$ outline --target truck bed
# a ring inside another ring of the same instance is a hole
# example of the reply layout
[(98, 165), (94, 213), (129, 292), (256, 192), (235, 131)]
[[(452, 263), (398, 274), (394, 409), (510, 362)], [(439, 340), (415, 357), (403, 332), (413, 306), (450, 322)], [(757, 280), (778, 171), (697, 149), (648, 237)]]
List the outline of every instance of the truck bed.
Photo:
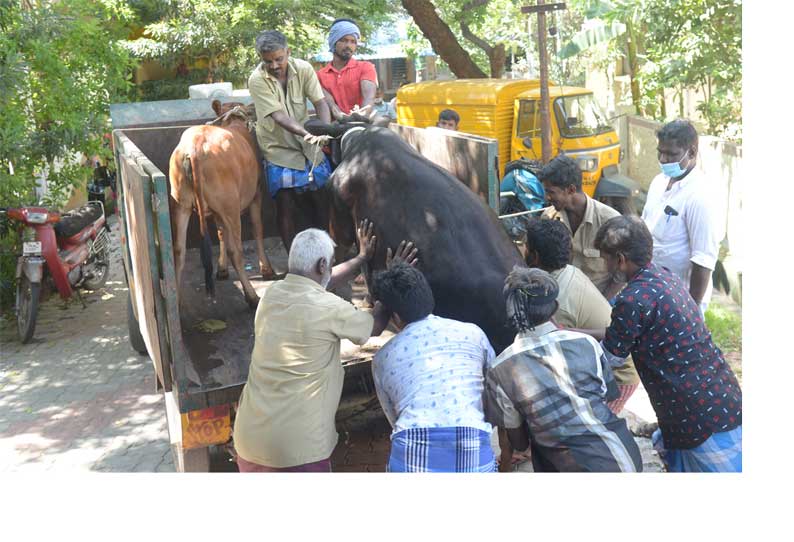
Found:
[[(187, 249), (181, 290), (180, 317), (183, 340), (189, 355), (189, 361), (193, 370), (188, 369), (188, 373), (199, 379), (201, 391), (206, 391), (243, 385), (247, 379), (251, 353), (254, 342), (254, 310), (247, 307), (235, 269), (229, 264), (229, 279), (215, 282), (215, 298), (208, 297), (205, 291), (203, 270), (200, 259), (199, 248)], [(372, 358), (379, 348), (394, 335), (393, 329), (388, 329), (378, 337), (374, 337), (364, 345), (358, 346), (345, 339), (341, 345), (341, 356), (347, 379), (357, 375), (366, 376)], [(252, 285), (260, 296), (275, 282), (262, 280), (256, 253), (255, 240), (243, 242), (245, 265)], [(266, 238), (265, 249), (271, 264), (280, 277), (287, 272), (287, 252), (279, 238)], [(366, 294), (366, 286), (352, 283), (352, 302), (357, 306), (361, 306)], [(213, 247), (213, 270), (217, 271), (218, 245)]]

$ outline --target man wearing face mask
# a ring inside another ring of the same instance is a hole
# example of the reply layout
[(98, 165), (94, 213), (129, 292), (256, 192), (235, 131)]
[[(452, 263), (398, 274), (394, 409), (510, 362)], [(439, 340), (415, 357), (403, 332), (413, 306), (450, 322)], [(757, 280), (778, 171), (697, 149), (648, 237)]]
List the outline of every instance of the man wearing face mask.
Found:
[[(351, 279), (374, 253), (376, 241), (371, 223), (363, 220), (357, 231), (360, 252), (358, 256), (333, 268), (334, 243), (325, 231), (311, 228), (296, 235), (289, 253), (288, 273), (285, 279), (270, 286), (259, 302), (254, 321), (254, 342), (248, 378), (240, 398), (233, 436), (240, 472), (330, 472), (330, 458), (338, 438), (335, 425), (335, 415), (341, 396), (344, 374), (340, 358), (340, 340), (346, 338), (359, 345), (380, 334), (387, 325), (390, 315), (382, 305), (376, 303), (372, 313), (361, 310), (326, 290)], [(398, 250), (397, 260), (404, 253)]]
[(351, 19), (336, 19), (329, 30), (328, 43), (330, 51), (333, 55), (331, 62), (317, 72), (318, 77), (326, 99), (330, 106), (331, 114), (335, 120), (339, 120), (345, 115), (350, 113), (354, 107), (365, 108), (373, 103), (378, 85), (376, 70), (372, 63), (364, 61), (359, 61), (353, 58), (361, 35), (358, 27)]
[(724, 235), (724, 218), (719, 197), (715, 197), (715, 189), (696, 167), (698, 148), (698, 134), (692, 123), (684, 119), (678, 119), (663, 126), (657, 133), (657, 152), (662, 172), (651, 183), (642, 217), (653, 237), (653, 262), (667, 268), (680, 277), (688, 287), (690, 294), (704, 313), (711, 296), (712, 287), (711, 274), (717, 262), (720, 241)]
[(396, 120), (396, 114), (390, 102), (384, 102), (384, 94), (382, 89), (378, 88), (373, 102), (372, 109), (377, 115), (388, 118), (393, 121)]

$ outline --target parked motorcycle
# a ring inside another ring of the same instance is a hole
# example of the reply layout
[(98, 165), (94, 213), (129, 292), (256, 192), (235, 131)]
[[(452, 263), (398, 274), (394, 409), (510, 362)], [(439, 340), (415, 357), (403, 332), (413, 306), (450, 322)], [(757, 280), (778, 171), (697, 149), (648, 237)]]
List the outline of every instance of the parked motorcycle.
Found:
[(17, 330), (22, 343), (28, 343), (34, 335), (43, 278), (48, 275), (63, 299), (69, 299), (75, 292), (82, 302), (78, 287), (93, 290), (100, 288), (106, 281), (109, 273), (110, 256), (109, 245), (109, 227), (105, 219), (103, 203), (99, 201), (92, 201), (79, 209), (63, 214), (40, 207), (0, 208), (10, 221), (17, 223), (22, 242), (22, 252), (17, 261), (16, 278), (17, 282), (16, 297)]

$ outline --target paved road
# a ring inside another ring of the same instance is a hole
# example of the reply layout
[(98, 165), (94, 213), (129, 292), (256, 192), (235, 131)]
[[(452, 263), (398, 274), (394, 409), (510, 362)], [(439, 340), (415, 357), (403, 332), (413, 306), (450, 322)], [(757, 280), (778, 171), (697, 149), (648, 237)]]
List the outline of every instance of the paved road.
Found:
[[(169, 447), (163, 398), (155, 389), (154, 373), (148, 358), (140, 356), (129, 347), (127, 334), (126, 305), (127, 288), (124, 282), (119, 248), (112, 255), (111, 274), (105, 288), (84, 295), (87, 306), (84, 310), (76, 298), (66, 304), (54, 295), (42, 304), (34, 341), (26, 346), (17, 342), (13, 326), (8, 321), (0, 323), (0, 471), (59, 471), (171, 472), (175, 470)], [(383, 472), (388, 458), (390, 428), (374, 396), (357, 401), (346, 399), (338, 417), (340, 442), (332, 457), (335, 472)], [(661, 466), (647, 439), (638, 439), (648, 471), (659, 471)], [(635, 412), (648, 419), (649, 406), (641, 391), (631, 399)], [(115, 217), (111, 217), (113, 246), (118, 247), (118, 229)]]
[[(84, 295), (86, 310), (75, 297), (66, 305), (56, 294), (42, 304), (34, 341), (26, 346), (17, 342), (13, 325), (7, 322), (0, 323), (0, 471), (100, 471), (137, 472), (174, 471), (170, 450), (162, 395), (156, 392), (151, 362), (130, 349), (127, 336), (126, 309), (127, 288), (124, 282), (119, 248), (112, 254), (110, 278), (104, 288)], [(118, 247), (118, 229), (115, 217), (111, 217), (113, 246)]]

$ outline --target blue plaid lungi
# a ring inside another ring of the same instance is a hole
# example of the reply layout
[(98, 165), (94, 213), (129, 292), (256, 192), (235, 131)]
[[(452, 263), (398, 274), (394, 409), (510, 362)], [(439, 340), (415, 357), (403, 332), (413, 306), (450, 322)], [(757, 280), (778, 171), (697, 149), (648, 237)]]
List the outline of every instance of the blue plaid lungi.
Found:
[(325, 184), (331, 175), (331, 165), (327, 156), (323, 156), (322, 160), (312, 171), (312, 163), (307, 159), (304, 170), (297, 170), (290, 168), (279, 166), (268, 162), (266, 168), (268, 189), (271, 197), (275, 199), (277, 192), (281, 189), (295, 189), (298, 193), (317, 190)]
[(664, 449), (661, 432), (658, 428), (652, 435), (652, 443), (666, 464), (669, 472), (742, 472), (742, 425), (730, 431), (715, 433), (699, 446), (691, 449)]
[(393, 435), (389, 462), (387, 468), (388, 472), (495, 472), (496, 464), (490, 442), (490, 433), (478, 429), (466, 427), (445, 427), (443, 428), (414, 428), (401, 431)]

